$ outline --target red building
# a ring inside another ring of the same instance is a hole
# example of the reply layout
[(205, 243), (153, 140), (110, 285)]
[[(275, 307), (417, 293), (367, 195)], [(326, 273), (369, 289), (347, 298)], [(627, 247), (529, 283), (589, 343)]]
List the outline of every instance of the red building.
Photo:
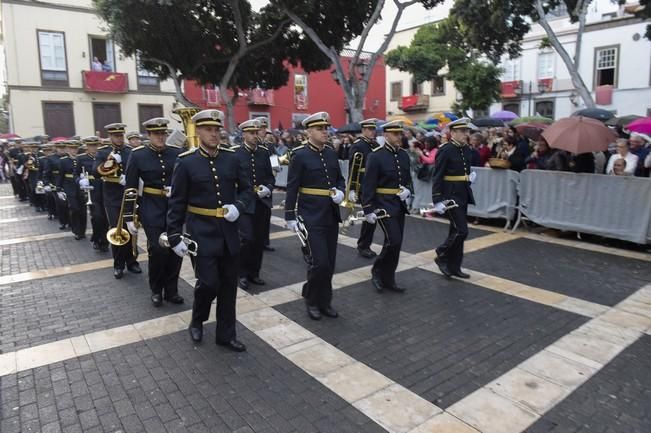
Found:
[[(272, 129), (281, 128), (285, 129), (294, 127), (309, 114), (320, 111), (327, 111), (330, 115), (333, 126), (340, 127), (348, 122), (344, 95), (342, 90), (333, 77), (334, 66), (324, 71), (307, 74), (299, 67), (293, 69), (290, 65), (288, 85), (276, 90), (264, 90), (260, 89), (240, 90), (234, 110), (236, 124), (251, 118), (263, 116), (268, 117)], [(373, 70), (365, 100), (364, 117), (384, 118), (386, 114), (385, 87), (385, 67), (383, 59), (379, 58)], [(217, 108), (226, 111), (219, 97), (219, 90), (211, 86), (203, 87), (192, 81), (186, 81), (184, 85), (186, 97), (194, 103), (203, 108)], [(345, 71), (348, 67), (349, 58), (343, 56), (342, 61)]]

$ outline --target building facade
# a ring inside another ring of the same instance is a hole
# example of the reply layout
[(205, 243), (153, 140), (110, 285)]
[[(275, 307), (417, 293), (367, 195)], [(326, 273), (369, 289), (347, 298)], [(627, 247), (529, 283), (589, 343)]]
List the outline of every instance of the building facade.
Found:
[[(300, 127), (301, 121), (310, 114), (319, 111), (327, 111), (330, 115), (333, 126), (340, 127), (349, 122), (343, 90), (333, 77), (333, 67), (323, 71), (307, 73), (299, 66), (295, 68), (289, 65), (289, 77), (288, 84), (276, 90), (252, 89), (239, 91), (234, 110), (235, 124), (257, 117), (267, 117), (271, 128), (284, 129)], [(379, 58), (371, 74), (363, 112), (364, 118), (384, 118), (386, 113), (385, 88), (385, 67), (382, 58)], [(199, 106), (204, 108), (213, 107), (225, 110), (217, 89), (212, 86), (203, 86), (191, 81), (185, 81), (184, 86), (185, 96)], [(342, 66), (347, 70), (350, 58), (342, 56)], [(363, 63), (368, 61), (368, 56), (362, 55), (359, 60)], [(362, 73), (370, 73), (362, 67)]]
[(93, 9), (91, 0), (49, 0), (36, 2), (21, 0), (2, 0), (3, 43), (9, 104), (10, 129), (23, 137), (47, 134), (51, 137), (99, 134), (106, 136), (103, 125), (118, 121), (126, 123), (129, 129), (142, 130), (141, 123), (146, 119), (157, 116), (169, 116), (175, 102), (173, 82), (159, 80), (156, 76), (138, 68), (136, 59), (125, 56), (106, 34), (105, 27)]
[[(651, 105), (651, 42), (644, 38), (646, 23), (627, 12), (627, 5), (620, 6), (608, 0), (597, 0), (590, 5), (582, 39), (579, 66), (578, 70), (598, 107), (611, 111), (617, 115), (650, 115)], [(512, 111), (521, 116), (538, 114), (556, 119), (566, 117), (586, 106), (575, 90), (569, 73), (562, 59), (553, 49), (544, 47), (545, 31), (538, 25), (534, 25), (523, 41), (521, 57), (514, 59), (504, 59), (502, 65), (504, 72), (502, 79), (502, 100), (491, 106), (490, 113), (503, 109)], [(570, 56), (574, 57), (576, 49), (578, 24), (571, 24), (565, 8), (559, 8), (548, 16), (549, 22)]]

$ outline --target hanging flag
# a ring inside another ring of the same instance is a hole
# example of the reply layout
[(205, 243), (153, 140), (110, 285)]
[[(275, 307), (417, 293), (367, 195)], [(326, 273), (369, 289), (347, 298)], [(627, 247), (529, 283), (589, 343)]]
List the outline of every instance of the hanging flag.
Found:
[(112, 93), (127, 93), (128, 89), (128, 83), (127, 74), (123, 73), (98, 71), (82, 71), (84, 86), (85, 91), (91, 92)]

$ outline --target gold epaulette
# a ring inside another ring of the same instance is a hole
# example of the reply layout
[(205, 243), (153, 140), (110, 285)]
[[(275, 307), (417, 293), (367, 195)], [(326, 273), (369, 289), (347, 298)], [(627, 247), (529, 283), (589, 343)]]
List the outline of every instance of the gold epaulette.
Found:
[(268, 147), (267, 147), (263, 145), (259, 145), (259, 147), (267, 151), (269, 151)]
[(132, 152), (143, 149), (146, 147), (143, 145), (140, 146), (138, 146), (134, 148), (132, 148)]
[(101, 150), (105, 148), (107, 148), (110, 146), (108, 145), (104, 145), (97, 148), (99, 149), (96, 150)]
[(235, 152), (236, 150), (235, 148), (229, 147), (222, 147), (220, 144), (219, 149), (220, 150), (221, 150), (229, 152)]
[(178, 157), (184, 157), (192, 154), (197, 151), (198, 148), (193, 148), (179, 154)]

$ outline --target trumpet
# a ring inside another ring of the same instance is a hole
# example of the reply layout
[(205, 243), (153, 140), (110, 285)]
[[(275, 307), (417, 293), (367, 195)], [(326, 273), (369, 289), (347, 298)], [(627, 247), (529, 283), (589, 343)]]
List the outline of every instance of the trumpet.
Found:
[(296, 233), (298, 237), (301, 244), (301, 249), (305, 261), (308, 265), (312, 263), (312, 258), (311, 249), (308, 240), (309, 234), (303, 220), (302, 216), (297, 216), (297, 229)]
[(40, 181), (37, 181), (35, 189), (35, 194), (39, 194), (40, 195), (45, 194), (45, 187), (43, 181), (39, 180)]
[[(87, 202), (84, 204), (88, 207), (92, 206), (93, 204), (91, 196), (91, 191), (95, 189), (94, 188), (91, 184), (87, 187), (80, 187), (87, 195)], [(82, 168), (82, 172), (83, 178), (87, 178), (87, 173), (84, 166), (84, 168)]]
[[(348, 226), (353, 226), (356, 222), (361, 221), (366, 221), (366, 216), (363, 211), (359, 211), (352, 214), (344, 221), (343, 225), (347, 227)], [(376, 214), (378, 220), (387, 218), (390, 216), (385, 209), (376, 209), (372, 212)]]
[[(120, 211), (117, 222), (116, 227), (112, 228), (107, 232), (106, 237), (109, 243), (116, 246), (122, 246), (127, 244), (131, 240), (131, 236), (128, 230), (124, 229), (123, 226), (124, 217), (128, 217), (133, 218), (135, 213), (135, 204), (138, 197), (138, 193), (136, 188), (127, 188), (124, 192), (121, 204)], [(128, 214), (125, 213), (125, 204), (129, 202), (134, 204), (132, 213)]]
[[(197, 242), (191, 239), (189, 235), (184, 233), (181, 237), (181, 241), (187, 245), (188, 249), (188, 254), (192, 256), (196, 256), (198, 251), (198, 246)], [(163, 232), (159, 237), (159, 245), (163, 247), (170, 248), (169, 238), (166, 232)]]
[[(447, 200), (442, 201), (442, 202), (445, 206), (445, 207), (444, 211), (448, 211), (448, 210), (453, 208), (458, 207), (458, 205), (455, 200), (451, 199)], [(420, 217), (424, 217), (430, 215), (435, 212), (434, 206), (430, 208), (423, 208), (419, 210)]]

